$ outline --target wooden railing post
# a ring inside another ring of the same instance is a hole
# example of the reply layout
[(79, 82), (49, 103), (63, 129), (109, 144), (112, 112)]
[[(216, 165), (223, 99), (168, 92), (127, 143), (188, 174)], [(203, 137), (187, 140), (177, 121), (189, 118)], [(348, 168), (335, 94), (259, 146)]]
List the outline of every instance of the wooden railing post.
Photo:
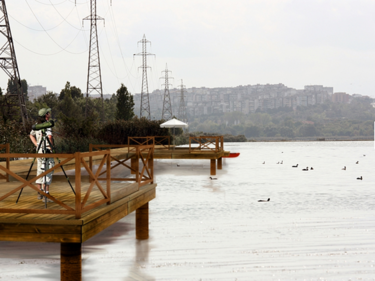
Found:
[(107, 171), (106, 169), (107, 175), (107, 194), (109, 201), (108, 200), (107, 205), (110, 205), (111, 203), (111, 160), (110, 149), (108, 149), (107, 160)]
[(140, 186), (141, 180), (139, 170), (139, 164), (140, 152), (141, 154), (139, 146), (136, 147), (135, 159), (134, 168), (136, 171), (136, 181), (138, 184), (138, 189)]
[(154, 167), (154, 157), (153, 153), (154, 148), (149, 148), (151, 149), (151, 153), (150, 157), (148, 161), (148, 167), (151, 174), (151, 176), (150, 174), (152, 180), (151, 183), (153, 183)]
[(75, 210), (76, 212), (75, 217), (76, 219), (80, 219), (82, 210), (81, 209), (81, 159), (80, 152), (77, 152), (73, 155), (75, 155), (75, 193), (76, 191), (75, 200)]
[[(91, 172), (93, 168), (92, 156), (90, 156), (89, 159), (89, 165)], [(92, 152), (93, 147), (91, 143), (89, 145), (89, 152)], [(90, 174), (89, 176), (89, 182), (91, 183), (93, 180), (92, 176)]]
[[(8, 156), (6, 159), (6, 167), (9, 171), (10, 167), (10, 159)], [(6, 153), (9, 154), (10, 152), (10, 145), (8, 142), (6, 145)], [(6, 182), (9, 182), (9, 175), (10, 174), (6, 173)]]

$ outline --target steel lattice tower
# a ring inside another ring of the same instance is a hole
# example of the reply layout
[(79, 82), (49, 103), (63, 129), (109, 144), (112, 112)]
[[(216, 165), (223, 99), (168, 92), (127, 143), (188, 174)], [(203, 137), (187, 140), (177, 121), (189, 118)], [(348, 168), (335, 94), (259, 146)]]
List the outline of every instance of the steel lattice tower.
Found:
[(147, 68), (151, 68), (147, 65), (147, 56), (151, 55), (155, 55), (150, 53), (149, 52), (148, 54), (146, 49), (147, 43), (152, 43), (146, 39), (145, 34), (142, 39), (142, 40), (138, 41), (138, 44), (142, 42), (142, 53), (134, 54), (133, 56), (139, 55), (142, 56), (142, 64), (143, 65), (138, 68), (142, 68), (142, 83), (141, 96), (140, 113), (140, 117), (145, 117), (150, 120), (151, 118), (150, 110), (149, 95), (148, 87), (147, 72)]
[(169, 71), (166, 63), (166, 68), (162, 73), (164, 72), (165, 76), (160, 78), (160, 79), (164, 79), (164, 84), (161, 84), (165, 86), (164, 94), (163, 105), (162, 115), (161, 119), (168, 120), (170, 120), (172, 117), (173, 116), (172, 111), (172, 107), (169, 89), (169, 86), (173, 84), (168, 83), (170, 78), (174, 79), (172, 78), (174, 77), (169, 77)]
[(105, 19), (96, 14), (97, 10), (96, 0), (90, 0), (90, 4), (91, 14), (82, 20), (90, 20), (90, 40), (89, 55), (88, 68), (87, 83), (86, 104), (85, 115), (87, 116), (88, 97), (91, 93), (95, 92), (99, 93), (102, 100), (102, 115), (101, 117), (104, 121), (104, 108), (103, 95), (101, 73), (100, 61), (99, 50), (98, 38), (97, 27), (97, 21)]
[(26, 121), (28, 120), (28, 116), (25, 103), (24, 94), (22, 91), (21, 81), (13, 42), (7, 11), (6, 7), (5, 0), (0, 0), (0, 32), (6, 39), (6, 41), (0, 49), (0, 67), (9, 77), (12, 83), (16, 85), (17, 89), (16, 93), (6, 93), (7, 104), (11, 107), (19, 107), (21, 115), (24, 128), (26, 128)]
[(184, 98), (184, 92), (185, 86), (183, 84), (183, 80), (181, 80), (181, 94), (180, 99), (179, 112), (178, 116), (181, 121), (185, 122), (189, 121), (187, 119), (186, 110), (186, 106)]

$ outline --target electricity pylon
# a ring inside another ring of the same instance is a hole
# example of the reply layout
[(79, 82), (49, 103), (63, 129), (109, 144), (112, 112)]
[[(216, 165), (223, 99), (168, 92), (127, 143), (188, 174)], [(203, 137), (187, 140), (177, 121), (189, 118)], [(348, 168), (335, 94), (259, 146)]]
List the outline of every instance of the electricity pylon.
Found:
[(102, 100), (102, 111), (101, 115), (102, 122), (104, 119), (104, 108), (103, 95), (101, 73), (100, 61), (99, 50), (98, 38), (97, 27), (97, 21), (105, 19), (96, 14), (97, 10), (96, 0), (90, 0), (90, 9), (91, 11), (90, 16), (85, 17), (83, 20), (90, 20), (90, 41), (89, 56), (88, 67), (87, 82), (86, 103), (85, 116), (87, 117), (88, 98), (91, 93), (95, 92), (99, 93)]
[(167, 64), (166, 63), (166, 68), (162, 73), (164, 72), (165, 76), (160, 78), (160, 79), (164, 79), (164, 84), (162, 84), (162, 86), (164, 85), (165, 86), (163, 103), (162, 118), (160, 119), (169, 120), (173, 117), (172, 111), (171, 96), (170, 98), (169, 86), (173, 85), (169, 83), (169, 79), (173, 79), (173, 77), (169, 77), (169, 72), (172, 72), (167, 68)]
[(26, 108), (24, 94), (26, 93), (22, 93), (22, 89), (20, 76), (16, 56), (10, 26), (6, 7), (5, 0), (0, 0), (0, 33), (6, 38), (6, 42), (2, 46), (0, 49), (0, 68), (8, 75), (10, 80), (12, 84), (16, 86), (16, 93), (6, 93), (6, 98), (9, 108), (13, 107), (19, 107), (21, 115), (24, 128), (26, 129), (26, 122), (28, 119), (27, 109)]
[(142, 40), (138, 41), (138, 44), (142, 42), (142, 53), (134, 54), (133, 57), (137, 55), (142, 56), (142, 64), (143, 65), (138, 68), (142, 68), (142, 83), (141, 96), (140, 113), (140, 117), (145, 117), (150, 120), (151, 118), (150, 110), (149, 95), (148, 87), (147, 74), (147, 68), (152, 68), (148, 66), (147, 65), (147, 56), (151, 55), (155, 55), (150, 53), (149, 52), (148, 54), (146, 49), (147, 43), (152, 43), (146, 39), (145, 34), (142, 39)]
[(181, 92), (179, 108), (179, 112), (178, 116), (181, 121), (185, 122), (189, 121), (187, 119), (186, 110), (186, 106), (184, 98), (184, 92), (185, 86), (183, 84), (183, 80), (181, 80)]

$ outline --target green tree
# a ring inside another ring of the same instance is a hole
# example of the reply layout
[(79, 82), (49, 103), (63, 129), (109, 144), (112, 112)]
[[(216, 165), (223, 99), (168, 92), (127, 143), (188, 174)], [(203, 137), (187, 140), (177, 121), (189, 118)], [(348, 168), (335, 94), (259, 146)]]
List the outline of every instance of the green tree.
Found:
[(59, 100), (63, 100), (65, 96), (68, 92), (73, 99), (78, 98), (83, 98), (83, 95), (80, 89), (81, 88), (74, 87), (76, 86), (71, 86), (69, 81), (67, 81), (64, 89), (62, 89), (59, 96)]
[[(17, 94), (17, 83), (16, 85), (15, 80), (8, 79), (7, 92), (14, 94)], [(28, 87), (27, 82), (24, 78), (23, 80), (22, 78), (21, 83), (22, 92), (23, 94), (26, 102), (28, 99), (28, 94), (27, 96)]]
[(122, 84), (121, 83), (121, 87), (117, 90), (116, 94), (117, 98), (116, 111), (116, 120), (130, 120), (135, 116), (134, 111), (134, 105), (133, 97), (128, 91), (126, 87)]
[(259, 137), (261, 132), (260, 128), (257, 126), (248, 126), (250, 127), (246, 127), (244, 133), (245, 131), (245, 136), (248, 137)]

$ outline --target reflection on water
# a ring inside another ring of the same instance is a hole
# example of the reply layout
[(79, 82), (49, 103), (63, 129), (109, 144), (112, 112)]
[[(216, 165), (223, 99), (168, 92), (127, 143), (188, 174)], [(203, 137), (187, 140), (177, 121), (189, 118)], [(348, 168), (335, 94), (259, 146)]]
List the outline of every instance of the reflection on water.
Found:
[[(226, 144), (228, 150), (241, 152), (240, 158), (223, 160), (223, 170), (217, 170), (217, 181), (209, 180), (209, 161), (157, 160), (156, 165), (157, 198), (150, 202), (150, 239), (141, 241), (135, 239), (135, 215), (131, 214), (83, 244), (83, 280), (236, 280), (319, 280), (373, 280), (375, 275), (375, 251), (374, 188), (375, 176), (372, 170), (374, 166), (374, 156), (373, 142), (310, 142), (306, 143), (260, 143)], [(0, 242), (0, 280), (59, 280), (59, 244)], [(271, 198), (270, 202), (260, 204), (257, 200)], [(305, 166), (314, 167), (313, 171), (301, 171)], [(363, 175), (362, 182), (355, 179)], [(291, 168), (298, 163), (298, 168)], [(346, 165), (347, 171), (341, 170)]]

